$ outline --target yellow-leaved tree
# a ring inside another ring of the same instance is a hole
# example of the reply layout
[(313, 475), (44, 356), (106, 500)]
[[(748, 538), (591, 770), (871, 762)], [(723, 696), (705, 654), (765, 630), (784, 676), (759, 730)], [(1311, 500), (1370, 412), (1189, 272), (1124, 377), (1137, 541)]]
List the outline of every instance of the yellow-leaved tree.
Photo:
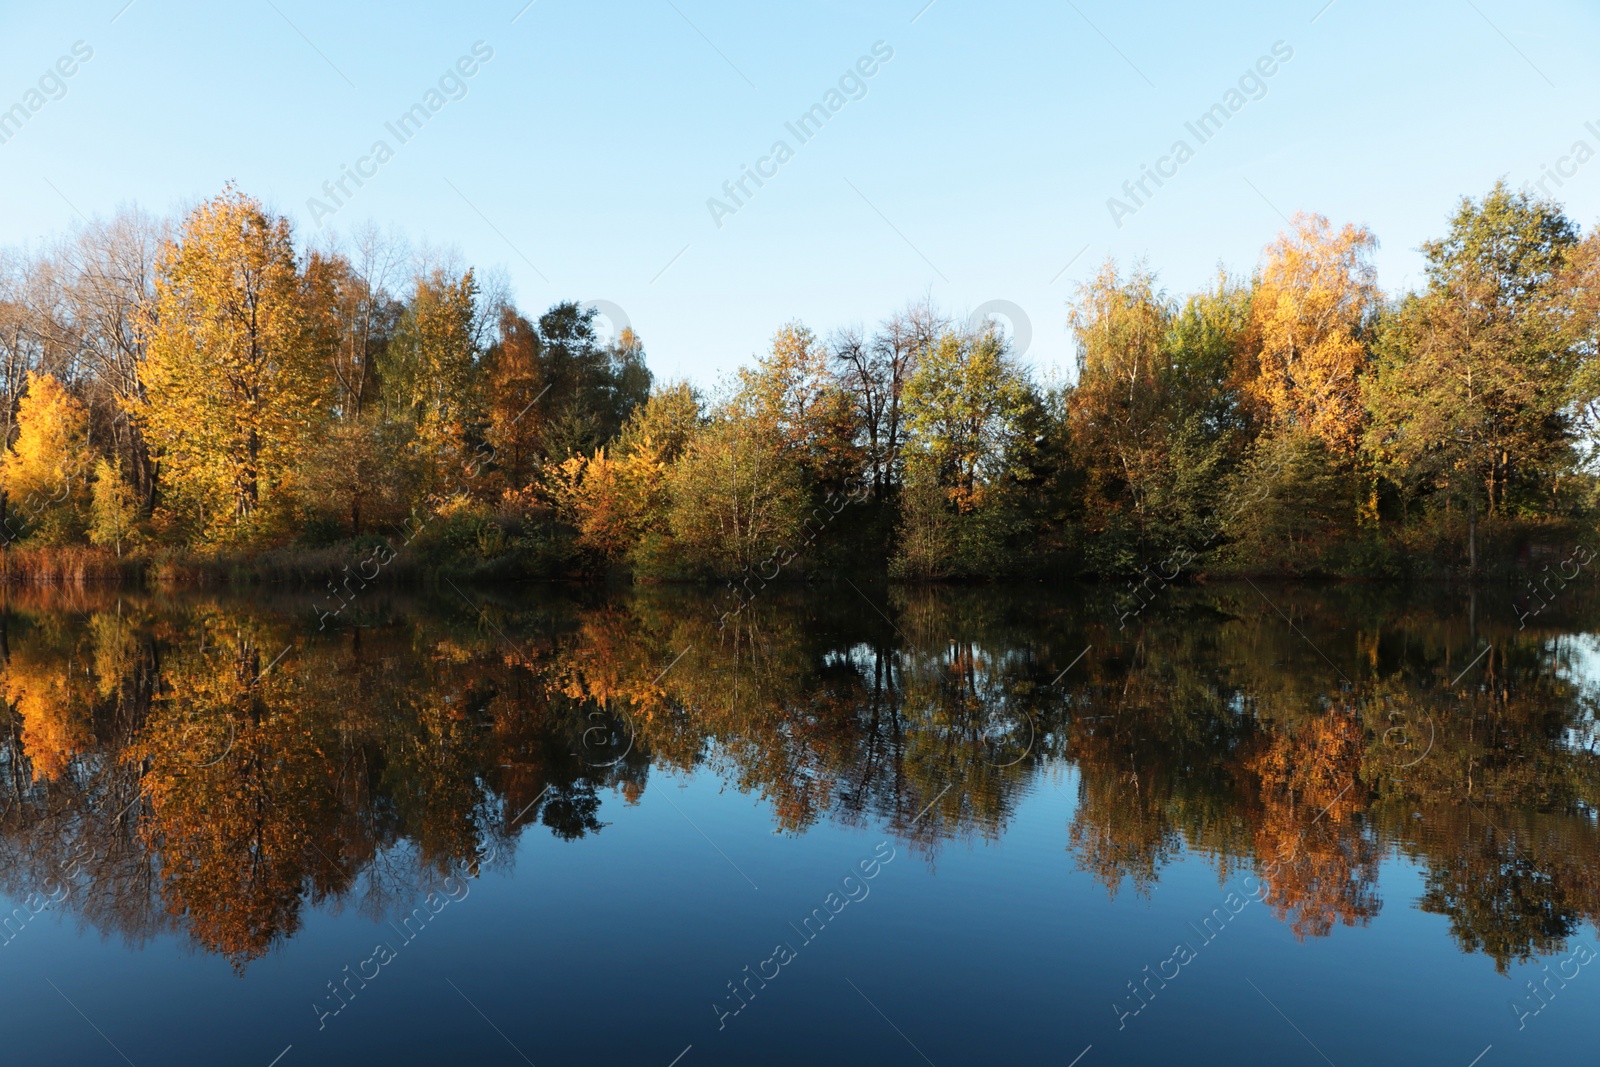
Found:
[(80, 541), (84, 533), (89, 500), (88, 477), (91, 456), (88, 443), (88, 411), (82, 403), (64, 389), (53, 376), (28, 373), (26, 392), (19, 404), (17, 438), (0, 463), (0, 485), (6, 493), (5, 541), (21, 536), (49, 546)]
[(102, 457), (96, 463), (90, 511), (89, 538), (93, 544), (114, 549), (118, 557), (122, 556), (124, 547), (137, 539), (137, 525), (139, 517), (139, 500), (135, 489), (123, 476), (120, 461), (109, 461)]
[(146, 397), (127, 404), (161, 458), (165, 490), (163, 508), (188, 533), (206, 540), (231, 540), (259, 529), (261, 509), (281, 502), (295, 458), (326, 415), (328, 362), (315, 351), (316, 332), (310, 328), (288, 222), (266, 214), (259, 202), (229, 187), (187, 217), (178, 241), (165, 247), (155, 285), (155, 299), (138, 326), (146, 344)]
[(572, 456), (558, 467), (550, 478), (558, 507), (576, 527), (579, 546), (597, 553), (608, 562), (622, 562), (641, 541), (650, 524), (659, 522), (665, 505), (667, 467), (654, 443), (646, 439), (627, 449), (599, 449), (591, 456)]
[(672, 383), (656, 389), (645, 404), (634, 410), (612, 448), (597, 449), (591, 456), (574, 455), (555, 468), (546, 481), (561, 517), (577, 529), (579, 546), (598, 555), (609, 564), (627, 561), (648, 570), (663, 561), (655, 558), (665, 547), (669, 471), (698, 431), (701, 413), (699, 398), (687, 383)]
[(779, 556), (778, 566), (783, 566), (799, 546), (807, 497), (789, 447), (751, 418), (723, 415), (694, 435), (668, 475), (667, 484), (670, 500), (668, 523), (678, 554), (678, 565), (685, 571), (730, 576)]
[(768, 353), (758, 356), (754, 368), (741, 368), (737, 376), (738, 388), (732, 406), (763, 435), (778, 443), (800, 468), (804, 485), (825, 489), (843, 489), (850, 475), (861, 469), (862, 461), (854, 440), (858, 420), (849, 395), (831, 371), (829, 350), (803, 323), (790, 322), (775, 332)]
[(383, 365), (384, 389), (394, 416), (415, 426), (413, 448), (433, 494), (452, 496), (482, 488), (477, 475), (471, 475), (476, 458), (470, 439), (484, 415), (482, 369), (478, 360), (478, 285), (471, 269), (457, 275), (438, 267), (417, 278), (409, 307), (402, 316)]
[(1370, 362), (1362, 333), (1377, 298), (1375, 271), (1369, 260), (1377, 241), (1366, 228), (1347, 225), (1336, 232), (1325, 216), (1298, 213), (1292, 222), (1293, 232), (1284, 233), (1268, 248), (1252, 304), (1253, 326), (1259, 340), (1256, 371), (1247, 388), (1275, 430), (1296, 429), (1321, 440), (1335, 455), (1352, 456), (1362, 434), (1363, 406), (1360, 380)]

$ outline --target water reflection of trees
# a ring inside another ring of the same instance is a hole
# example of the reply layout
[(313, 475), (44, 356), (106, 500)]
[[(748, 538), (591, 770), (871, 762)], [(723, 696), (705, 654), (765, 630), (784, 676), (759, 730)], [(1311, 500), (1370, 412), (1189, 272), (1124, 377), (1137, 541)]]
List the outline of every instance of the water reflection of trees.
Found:
[(1255, 873), (1271, 910), (1300, 937), (1321, 937), (1379, 914), (1379, 861), (1401, 853), (1425, 871), (1421, 908), (1445, 916), (1458, 943), (1499, 965), (1558, 950), (1600, 911), (1593, 691), (1583, 685), (1583, 644), (1558, 630), (1521, 631), (1475, 605), (1412, 603), (1376, 591), (1235, 589), (1179, 591), (1125, 631), (1080, 597), (1012, 590), (855, 590), (768, 593), (722, 624), (698, 589), (489, 599), (477, 610), (447, 600), (364, 604), (360, 624), (317, 634), (313, 615), (232, 598), (13, 597), (1, 614), (0, 889), (21, 898), (54, 878), (72, 886), (67, 906), (86, 923), (136, 943), (172, 931), (243, 966), (297, 930), (306, 907), (354, 907), (374, 916), (489, 853), (505, 857), (530, 823), (571, 841), (603, 830), (606, 806), (639, 800), (652, 768), (708, 771), (769, 802), (780, 830), (797, 834), (821, 822), (885, 826), (931, 859), (946, 840), (1000, 838), (1023, 796), (1077, 775), (1065, 845), (1109, 892), (1146, 892), (1186, 852), (1208, 857), (1222, 878)]

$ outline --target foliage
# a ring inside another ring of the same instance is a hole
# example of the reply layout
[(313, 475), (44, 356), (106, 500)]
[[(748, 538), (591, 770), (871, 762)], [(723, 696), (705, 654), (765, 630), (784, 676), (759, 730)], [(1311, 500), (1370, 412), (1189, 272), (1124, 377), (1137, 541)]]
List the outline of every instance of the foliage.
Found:
[[(1489, 970), (1564, 950), (1600, 917), (1593, 811), (1600, 794), (1592, 695), (1579, 683), (1591, 597), (1580, 593), (1564, 621), (1482, 612), (1469, 627), (1456, 591), (1318, 585), (1258, 590), (1221, 583), (1181, 590), (1123, 634), (1094, 601), (1037, 588), (864, 587), (805, 596), (778, 589), (724, 622), (706, 611), (703, 591), (660, 588), (596, 592), (396, 596), (355, 626), (305, 627), (301, 598), (276, 611), (261, 596), (147, 595), (108, 590), (18, 591), (7, 600), (0, 660), (0, 756), (13, 773), (0, 835), (8, 893), (64, 876), (63, 843), (88, 858), (60, 909), (107, 936), (170, 938), (245, 968), (299, 931), (311, 911), (343, 906), (405, 916), (444, 874), (467, 878), (540, 832), (567, 839), (608, 832), (612, 811), (692, 770), (761, 800), (776, 832), (858, 826), (864, 810), (926, 860), (1005, 835), (1031, 794), (1070, 767), (1076, 800), (1060, 838), (1067, 859), (1113, 892), (1154, 893), (1182, 854), (1214, 866), (1217, 879), (1256, 890), (1274, 919), (1301, 939), (1332, 937), (1410, 904), (1442, 919), (1431, 927)], [(1417, 870), (1391, 885), (1378, 860), (1398, 852)]]
[(925, 299), (874, 325), (820, 334), (793, 320), (707, 399), (686, 381), (655, 386), (640, 338), (628, 327), (609, 340), (596, 332), (595, 309), (562, 300), (536, 316), (514, 307), (496, 277), (368, 231), (298, 251), (288, 224), (230, 185), (173, 224), (128, 211), (46, 251), (0, 257), (0, 478), (11, 550), (0, 579), (145, 570), (161, 580), (317, 575), (375, 535), (408, 559), (395, 573), (514, 578), (629, 574), (644, 580), (738, 577), (740, 585), (870, 571), (914, 581), (1056, 574), (1172, 582), (1182, 573), (1381, 576), (1499, 571), (1594, 526), (1600, 506), (1600, 235), (1582, 233), (1557, 204), (1500, 186), (1459, 204), (1439, 239), (1425, 243), (1427, 282), (1418, 292), (1380, 293), (1369, 229), (1302, 212), (1266, 247), (1252, 276), (1219, 273), (1196, 293), (1170, 294), (1148, 265), (1108, 262), (1075, 292), (1067, 309), (1077, 360), (1063, 379), (1038, 380), (995, 322), (960, 327)]
[(1582, 354), (1570, 331), (1575, 290), (1560, 285), (1568, 253), (1576, 240), (1575, 229), (1555, 205), (1497, 186), (1481, 202), (1463, 201), (1445, 238), (1425, 245), (1429, 282), (1425, 292), (1407, 296), (1385, 321), (1379, 368), (1364, 394), (1373, 419), (1365, 441), (1376, 470), (1408, 491), (1436, 494), (1466, 508), (1473, 521), (1469, 547), (1476, 567), (1476, 518), (1481, 509), (1490, 518), (1525, 508), (1560, 507), (1552, 489), (1574, 465), (1572, 418), (1567, 407)]
[(912, 442), (908, 463), (925, 463), (957, 511), (967, 512), (993, 501), (1022, 470), (1022, 422), (1035, 399), (1031, 385), (1016, 364), (1003, 337), (992, 330), (976, 337), (947, 332), (925, 356), (905, 389), (906, 423)]
[(1223, 528), (1229, 543), (1222, 560), (1228, 569), (1280, 576), (1304, 576), (1330, 573), (1330, 554), (1351, 529), (1356, 486), (1350, 473), (1343, 469), (1326, 440), (1308, 430), (1294, 427), (1258, 439), (1232, 479), (1230, 498), (1248, 503), (1229, 512)]
[(29, 374), (27, 391), (18, 405), (17, 438), (0, 463), (0, 486), (5, 493), (6, 541), (21, 536), (43, 545), (63, 545), (82, 538), (86, 527), (89, 499), (88, 475), (87, 410), (79, 400), (66, 391), (53, 376)]
[(1336, 233), (1325, 216), (1300, 214), (1292, 220), (1293, 233), (1282, 235), (1269, 247), (1252, 302), (1252, 327), (1259, 346), (1248, 391), (1274, 429), (1295, 428), (1318, 438), (1337, 454), (1352, 455), (1358, 445), (1363, 418), (1360, 382), (1369, 358), (1362, 337), (1375, 297), (1375, 272), (1368, 261), (1377, 241), (1366, 229), (1347, 224)]
[(667, 517), (678, 565), (689, 572), (705, 572), (729, 577), (768, 559), (775, 551), (796, 546), (805, 510), (805, 495), (800, 475), (787, 456), (784, 444), (751, 419), (727, 417), (716, 420), (693, 438), (668, 478), (670, 503)]
[(144, 369), (147, 396), (130, 401), (127, 407), (161, 457), (168, 484), (167, 505), (201, 540), (245, 537), (253, 531), (258, 512), (284, 490), (296, 456), (327, 414), (326, 362), (315, 355), (287, 219), (269, 217), (258, 202), (230, 188), (190, 213), (179, 239), (164, 250), (153, 301), (139, 325), (147, 347)]
[(96, 462), (92, 495), (88, 536), (90, 542), (98, 546), (110, 546), (121, 558), (124, 545), (134, 544), (138, 539), (139, 501), (134, 489), (123, 477), (119, 462), (113, 462), (102, 457)]

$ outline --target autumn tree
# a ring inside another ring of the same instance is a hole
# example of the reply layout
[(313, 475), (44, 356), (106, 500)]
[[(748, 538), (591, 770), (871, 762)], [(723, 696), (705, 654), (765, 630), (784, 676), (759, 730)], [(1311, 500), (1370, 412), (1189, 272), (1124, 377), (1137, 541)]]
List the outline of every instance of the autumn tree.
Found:
[(123, 476), (120, 460), (108, 460), (102, 457), (96, 461), (90, 510), (89, 539), (95, 545), (112, 547), (120, 559), (124, 546), (136, 540), (140, 508), (136, 490)]
[(416, 277), (413, 292), (386, 352), (383, 368), (384, 390), (388, 414), (414, 429), (414, 448), (421, 463), (429, 469), (428, 486), (435, 492), (456, 492), (464, 488), (453, 475), (472, 452), (471, 441), (483, 418), (482, 382), (477, 327), (479, 289), (471, 269), (456, 275), (441, 267)]
[(370, 230), (360, 233), (353, 254), (340, 251), (315, 251), (308, 255), (304, 269), (309, 316), (317, 337), (316, 348), (328, 358), (328, 371), (334, 390), (332, 409), (340, 419), (360, 418), (376, 396), (380, 385), (379, 372), (405, 306), (387, 288), (396, 269), (399, 249)]
[(543, 346), (536, 326), (509, 307), (502, 310), (498, 341), (486, 356), (488, 412), (488, 442), (494, 450), (495, 475), (499, 490), (512, 493), (532, 483), (544, 454), (542, 434), (545, 420), (543, 412), (535, 409), (551, 387), (541, 357)]
[(1092, 281), (1081, 286), (1068, 316), (1077, 340), (1078, 382), (1068, 401), (1074, 449), (1082, 458), (1085, 472), (1084, 496), (1086, 531), (1103, 537), (1096, 547), (1098, 567), (1132, 567), (1146, 548), (1157, 514), (1161, 482), (1170, 479), (1173, 420), (1178, 384), (1165, 347), (1174, 312), (1167, 296), (1156, 288), (1155, 276), (1138, 267), (1124, 281), (1114, 263), (1108, 261)]
[(602, 343), (593, 326), (595, 310), (567, 301), (551, 308), (534, 323), (508, 308), (501, 315), (499, 341), (486, 353), (489, 405), (487, 438), (494, 450), (495, 480), (502, 491), (519, 492), (535, 482), (542, 464), (557, 465), (572, 456), (587, 454), (616, 437), (633, 411), (649, 397), (652, 378), (645, 363), (643, 346), (635, 332), (626, 329), (610, 343)]
[(898, 525), (896, 554), (891, 563), (891, 574), (896, 577), (923, 580), (945, 578), (957, 573), (959, 547), (957, 518), (944, 489), (938, 484), (932, 471), (925, 465), (914, 465), (899, 495), (900, 520)]
[(848, 397), (831, 371), (829, 349), (804, 325), (794, 321), (777, 330), (767, 352), (758, 357), (753, 367), (740, 369), (733, 407), (764, 435), (780, 443), (800, 469), (808, 486), (826, 489), (841, 488), (860, 464), (854, 450), (853, 418)]
[(578, 545), (610, 562), (624, 561), (664, 512), (667, 467), (653, 448), (645, 443), (639, 447), (609, 451), (603, 447), (590, 456), (573, 456), (560, 465), (553, 475), (558, 506), (576, 527)]
[(50, 302), (49, 285), (41, 263), (17, 253), (8, 251), (0, 254), (0, 445), (9, 446), (16, 433), (19, 402), (27, 390), (32, 374), (53, 374), (61, 369), (53, 355), (47, 318), (40, 313), (41, 306)]
[(90, 501), (89, 476), (93, 460), (88, 441), (88, 412), (82, 403), (67, 392), (53, 376), (29, 374), (27, 391), (19, 404), (16, 441), (0, 462), (0, 485), (6, 496), (6, 540), (25, 535), (45, 545), (63, 545), (83, 538)]
[(618, 445), (627, 450), (649, 442), (664, 462), (672, 463), (682, 454), (701, 426), (703, 417), (701, 396), (687, 381), (678, 380), (655, 386), (647, 400), (632, 412), (618, 437)]
[[(297, 478), (300, 501), (305, 515), (330, 535), (337, 534), (359, 537), (377, 530), (392, 531), (402, 527), (434, 467), (414, 451), (415, 433), (411, 426), (370, 413), (362, 417), (340, 420), (329, 425), (316, 440), (309, 442), (302, 455)], [(301, 536), (316, 534), (309, 527)]]
[(1361, 380), (1369, 361), (1363, 333), (1372, 316), (1376, 295), (1375, 272), (1369, 261), (1377, 242), (1367, 229), (1348, 224), (1336, 232), (1326, 217), (1301, 213), (1292, 220), (1292, 232), (1283, 233), (1268, 247), (1251, 304), (1253, 328), (1257, 342), (1255, 377), (1247, 383), (1249, 392), (1274, 430), (1295, 426), (1322, 440), (1334, 453), (1352, 456), (1360, 442), (1363, 420)]
[(911, 439), (909, 462), (926, 464), (959, 512), (979, 507), (1001, 483), (1018, 469), (1021, 419), (1034, 399), (1030, 383), (1012, 356), (1005, 338), (993, 330), (977, 336), (947, 332), (920, 363), (906, 390), (906, 422)]
[(327, 413), (326, 361), (312, 351), (300, 279), (287, 220), (267, 215), (258, 202), (231, 188), (191, 212), (178, 239), (164, 250), (156, 282), (154, 304), (139, 322), (146, 349), (144, 372), (146, 395), (125, 401), (171, 474), (169, 502), (188, 528), (206, 538), (230, 538), (253, 528), (259, 508), (274, 503), (299, 451)]
[(630, 562), (646, 570), (659, 569), (666, 546), (663, 542), (669, 504), (668, 473), (700, 431), (700, 400), (687, 383), (674, 383), (657, 389), (631, 416), (611, 446), (585, 456), (572, 456), (553, 470), (550, 483), (559, 513), (576, 528), (578, 547), (595, 553), (608, 563)]
[(692, 572), (732, 575), (762, 563), (783, 549), (795, 550), (807, 498), (797, 469), (782, 443), (752, 420), (723, 416), (694, 436), (669, 474), (670, 509), (668, 520), (680, 565)]
[[(906, 489), (902, 502), (901, 535), (908, 545), (945, 543), (953, 550), (949, 559), (916, 561), (902, 552), (893, 566), (896, 573), (939, 575), (991, 572), (1006, 565), (1000, 550), (1013, 529), (1014, 488), (1028, 473), (1026, 454), (1032, 443), (1024, 429), (1039, 405), (1037, 395), (1012, 356), (1006, 339), (993, 329), (978, 335), (948, 332), (922, 358), (905, 391), (906, 446)], [(954, 513), (953, 522), (927, 511), (934, 508)]]
[(1253, 328), (1255, 288), (1249, 279), (1241, 280), (1220, 270), (1211, 286), (1184, 298), (1169, 322), (1164, 346), (1171, 369), (1170, 386), (1185, 417), (1196, 418), (1203, 433), (1223, 443), (1230, 457), (1236, 456), (1258, 427), (1253, 422), (1242, 374), (1249, 366), (1254, 340)]
[(1586, 465), (1589, 470), (1595, 470), (1600, 456), (1600, 230), (1593, 230), (1570, 251), (1560, 283), (1572, 354), (1575, 364), (1571, 378), (1571, 401)]
[(1550, 502), (1553, 482), (1570, 466), (1573, 425), (1568, 406), (1579, 353), (1571, 331), (1570, 299), (1560, 283), (1577, 237), (1576, 228), (1556, 205), (1500, 184), (1479, 201), (1462, 200), (1445, 238), (1424, 244), (1428, 281), (1425, 291), (1404, 298), (1386, 325), (1379, 370), (1364, 393), (1373, 418), (1365, 442), (1378, 467), (1398, 484), (1427, 487), (1466, 507), (1469, 568), (1477, 570), (1477, 515), (1498, 516), (1519, 500)]
[(127, 417), (128, 407), (147, 398), (144, 375), (145, 337), (138, 325), (153, 299), (160, 255), (170, 236), (170, 222), (135, 208), (125, 208), (107, 220), (95, 220), (49, 251), (38, 267), (46, 280), (38, 320), (53, 348), (81, 361), (84, 393), (97, 439), (109, 441), (144, 510), (154, 505), (158, 465), (139, 423)]

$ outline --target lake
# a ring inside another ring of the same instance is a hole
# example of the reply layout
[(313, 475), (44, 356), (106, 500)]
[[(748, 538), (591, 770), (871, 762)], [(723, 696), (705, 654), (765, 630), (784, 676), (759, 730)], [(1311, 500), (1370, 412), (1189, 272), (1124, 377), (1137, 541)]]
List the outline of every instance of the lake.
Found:
[(1525, 1064), (1589, 1052), (1600, 992), (1595, 923), (1600, 910), (1600, 761), (1596, 761), (1600, 602), (1570, 589), (1534, 606), (1522, 590), (1235, 585), (1168, 589), (1128, 617), (1111, 589), (1046, 585), (920, 588), (849, 583), (763, 592), (735, 614), (714, 589), (370, 588), (340, 600), (310, 592), (11, 592), (0, 617), (4, 699), (0, 983), (8, 1008), (8, 1062), (35, 1064), (628, 1064), (687, 1067), (721, 1064)]

